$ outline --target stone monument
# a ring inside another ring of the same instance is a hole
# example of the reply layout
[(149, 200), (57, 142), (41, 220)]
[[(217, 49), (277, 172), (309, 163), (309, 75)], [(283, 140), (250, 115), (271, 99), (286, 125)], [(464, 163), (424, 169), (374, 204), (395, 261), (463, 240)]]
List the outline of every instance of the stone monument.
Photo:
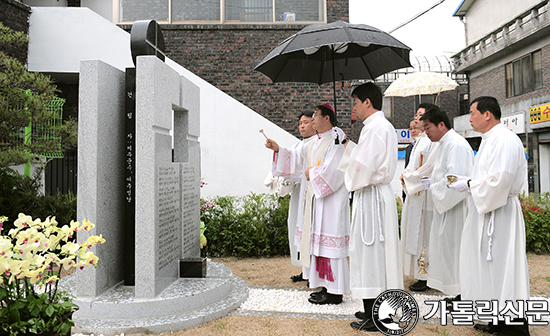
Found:
[[(160, 28), (154, 21), (135, 22), (132, 32), (132, 47), (136, 36), (143, 37), (147, 56), (133, 55), (137, 67), (129, 75), (99, 60), (81, 61), (80, 83), (79, 126), (78, 220), (85, 218), (97, 225), (92, 232), (79, 233), (79, 240), (87, 239), (87, 234), (103, 234), (106, 244), (93, 248), (100, 261), (97, 268), (87, 268), (61, 285), (76, 293), (79, 309), (74, 315), (77, 332), (110, 334), (144, 332), (158, 332), (187, 328), (224, 315), (245, 300), (247, 295), (246, 284), (221, 265), (209, 262), (207, 278), (195, 279), (206, 276), (206, 266), (200, 255), (200, 147), (199, 143), (200, 93), (198, 87), (164, 63), (164, 55), (157, 57)], [(133, 107), (124, 106), (129, 100)]]

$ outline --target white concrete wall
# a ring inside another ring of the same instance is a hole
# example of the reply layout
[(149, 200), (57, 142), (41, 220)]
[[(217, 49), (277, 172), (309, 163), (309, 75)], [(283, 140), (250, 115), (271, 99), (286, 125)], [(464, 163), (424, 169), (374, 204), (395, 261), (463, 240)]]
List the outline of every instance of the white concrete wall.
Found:
[(467, 37), (467, 43), (468, 45), (475, 42), (503, 24), (511, 20), (519, 14), (538, 3), (543, 1), (539, 0), (515, 0), (511, 1), (493, 0), (477, 0), (471, 6), (466, 15)]
[(65, 0), (23, 0), (20, 2), (22, 2), (30, 6), (43, 7), (67, 7), (67, 1)]
[[(231, 97), (172, 61), (167, 59), (168, 65), (200, 87), (201, 125), (200, 131), (201, 153), (201, 175), (208, 184), (200, 192), (206, 197), (217, 195), (243, 195), (251, 192), (260, 193), (269, 191), (262, 183), (271, 168), (272, 152), (264, 147), (265, 139), (258, 129), (264, 129), (268, 136), (279, 141), (281, 145), (291, 147), (298, 139)], [(133, 66), (130, 51), (130, 35), (88, 8), (33, 7), (30, 19), (30, 37), (28, 63), (30, 71), (38, 71), (50, 73), (79, 73), (80, 61), (86, 59), (99, 59), (121, 70)]]
[(474, 131), (469, 121), (470, 116), (468, 113), (467, 115), (457, 116), (459, 117), (454, 117), (453, 122), (453, 129), (459, 134), (466, 138), (479, 137), (481, 136), (481, 133), (477, 132)]
[(89, 8), (111, 22), (113, 22), (113, 3), (112, 1), (102, 0), (81, 0), (81, 7), (85, 7)]
[(69, 73), (78, 74), (80, 67), (80, 60), (85, 59), (99, 59), (115, 67), (124, 71), (126, 67), (133, 67), (130, 51), (130, 35), (104, 18), (87, 8), (63, 7), (32, 7), (32, 12), (30, 16), (28, 66), (29, 71), (35, 71), (51, 73)]

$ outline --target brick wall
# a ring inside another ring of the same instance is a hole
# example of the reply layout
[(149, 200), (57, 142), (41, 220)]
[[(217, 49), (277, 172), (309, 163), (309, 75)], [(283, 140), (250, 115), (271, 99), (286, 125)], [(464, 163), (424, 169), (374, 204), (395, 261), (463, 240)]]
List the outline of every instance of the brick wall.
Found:
[(349, 0), (327, 0), (327, 14), (328, 22), (340, 21), (344, 21), (349, 22)]
[[(168, 57), (191, 71), (291, 133), (298, 136), (297, 119), (300, 113), (311, 110), (320, 103), (333, 102), (332, 84), (326, 84), (320, 87), (315, 84), (293, 83), (279, 83), (273, 84), (269, 78), (253, 69), (269, 52), (285, 39), (305, 27), (304, 25), (238, 25), (162, 25)], [(349, 131), (351, 118), (350, 107), (350, 83), (345, 81), (343, 88), (341, 83), (336, 83), (338, 118), (344, 130)], [(339, 20), (349, 21), (349, 5), (348, 0), (327, 1), (327, 22), (333, 22)], [(132, 26), (122, 25), (123, 29), (130, 31)]]
[(503, 65), (496, 68), (490, 70), (476, 77), (470, 78), (470, 101), (480, 96), (493, 96), (498, 100), (500, 104), (504, 103), (506, 99), (505, 67)]
[(492, 96), (496, 98), (501, 105), (513, 104), (525, 100), (550, 94), (550, 44), (541, 48), (542, 74), (542, 81), (543, 85), (541, 89), (538, 89), (531, 92), (519, 95), (514, 97), (506, 98), (505, 64), (490, 70), (480, 75), (470, 79), (470, 84), (471, 91), (470, 98), (474, 99), (480, 96)]
[[(416, 112), (416, 109), (418, 97), (412, 96), (407, 97), (393, 97), (392, 101), (393, 109), (393, 114), (390, 120), (396, 129), (408, 129), (411, 120)], [(460, 85), (456, 90), (440, 92), (438, 105), (442, 110), (446, 112), (452, 122), (453, 118), (460, 115), (459, 106), (459, 100), (460, 94), (467, 93), (467, 85)]]
[[(0, 0), (0, 21), (6, 26), (14, 30), (28, 33), (29, 25), (30, 7), (16, 0)], [(0, 50), (19, 60), (22, 63), (26, 64), (27, 60), (27, 48), (7, 48), (4, 46), (0, 46)]]

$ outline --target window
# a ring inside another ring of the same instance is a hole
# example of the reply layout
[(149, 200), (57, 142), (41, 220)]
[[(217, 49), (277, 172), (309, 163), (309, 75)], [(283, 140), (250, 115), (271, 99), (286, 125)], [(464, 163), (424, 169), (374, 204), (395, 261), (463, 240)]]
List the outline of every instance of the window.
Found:
[(415, 102), (415, 113), (421, 103), (426, 103), (435, 104), (435, 99), (437, 96), (437, 94), (431, 94), (429, 95), (416, 95), (414, 96)]
[(469, 110), (469, 103), (468, 94), (466, 93), (459, 95), (459, 115), (465, 115), (470, 113)]
[(129, 22), (146, 19), (153, 19), (160, 22), (179, 23), (184, 23), (191, 21), (218, 23), (272, 23), (276, 22), (285, 23), (294, 22), (298, 23), (325, 22), (325, 6), (326, 0), (119, 0), (119, 22)]
[(506, 93), (507, 97), (513, 97), (542, 88), (542, 71), (541, 52), (540, 50), (509, 63), (505, 65), (506, 87)]

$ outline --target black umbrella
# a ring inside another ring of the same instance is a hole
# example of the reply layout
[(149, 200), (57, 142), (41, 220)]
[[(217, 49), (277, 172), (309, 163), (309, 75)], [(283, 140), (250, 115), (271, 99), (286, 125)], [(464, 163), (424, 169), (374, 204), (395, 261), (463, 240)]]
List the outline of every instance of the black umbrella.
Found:
[(333, 23), (307, 26), (281, 43), (266, 56), (254, 69), (266, 75), (274, 82), (305, 82), (321, 84), (333, 82), (334, 98), (334, 105), (336, 109), (335, 81), (340, 80), (363, 79), (374, 79), (381, 75), (394, 70), (411, 66), (409, 59), (409, 54), (411, 49), (387, 33), (370, 26), (337, 21)]

